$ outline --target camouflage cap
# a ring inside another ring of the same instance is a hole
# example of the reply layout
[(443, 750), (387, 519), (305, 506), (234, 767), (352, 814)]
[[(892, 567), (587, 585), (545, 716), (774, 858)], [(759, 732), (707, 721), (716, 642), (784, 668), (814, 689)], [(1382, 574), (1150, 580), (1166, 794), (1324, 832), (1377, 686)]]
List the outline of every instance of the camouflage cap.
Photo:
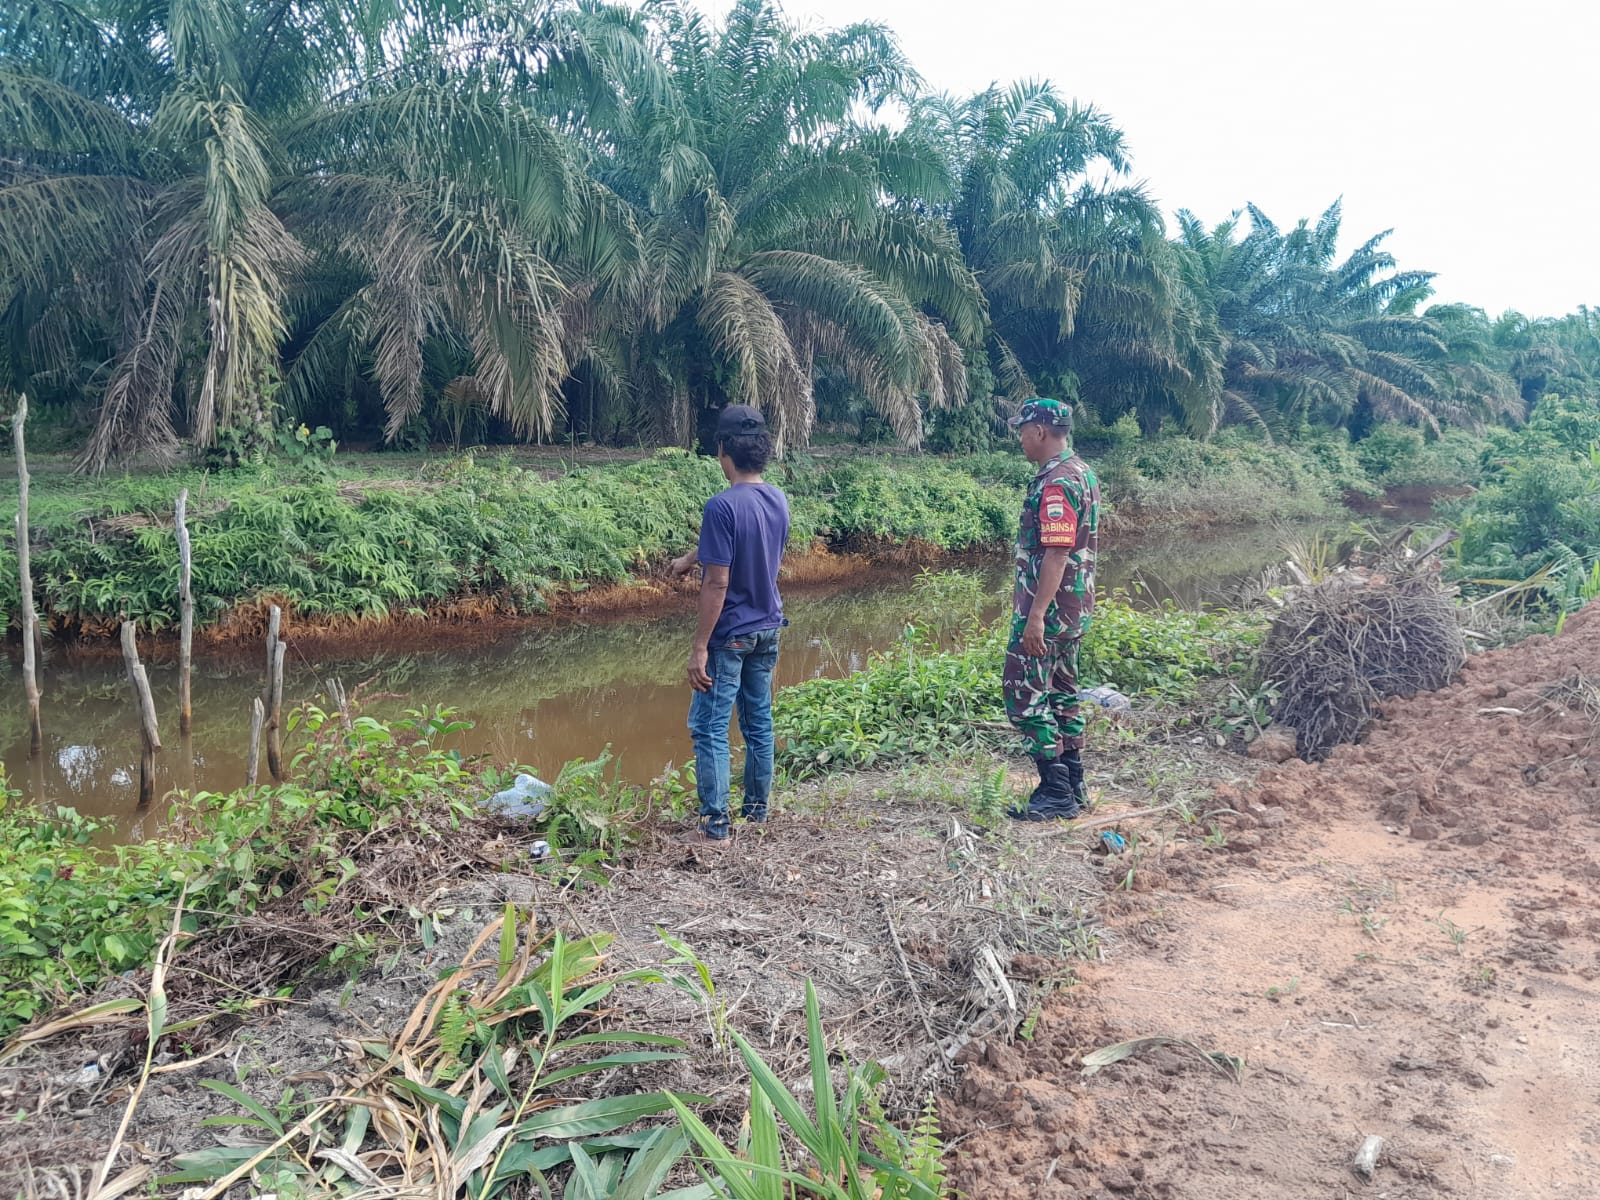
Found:
[(1028, 424), (1041, 424), (1061, 430), (1070, 432), (1073, 426), (1071, 407), (1064, 402), (1051, 398), (1035, 397), (1024, 402), (1018, 414), (1008, 421), (1013, 428)]

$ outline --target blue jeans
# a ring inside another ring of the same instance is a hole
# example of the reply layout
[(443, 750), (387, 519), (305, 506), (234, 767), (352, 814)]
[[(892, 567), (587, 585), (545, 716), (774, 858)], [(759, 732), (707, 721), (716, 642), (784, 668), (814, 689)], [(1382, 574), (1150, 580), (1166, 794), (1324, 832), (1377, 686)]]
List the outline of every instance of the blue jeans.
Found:
[(766, 817), (773, 773), (774, 740), (771, 707), (772, 679), (778, 656), (780, 629), (774, 628), (736, 637), (710, 647), (706, 671), (713, 683), (709, 691), (692, 693), (688, 722), (696, 758), (697, 787), (703, 828), (707, 836), (721, 840), (729, 835), (731, 771), (729, 724), (735, 704), (746, 749), (742, 817), (759, 822)]

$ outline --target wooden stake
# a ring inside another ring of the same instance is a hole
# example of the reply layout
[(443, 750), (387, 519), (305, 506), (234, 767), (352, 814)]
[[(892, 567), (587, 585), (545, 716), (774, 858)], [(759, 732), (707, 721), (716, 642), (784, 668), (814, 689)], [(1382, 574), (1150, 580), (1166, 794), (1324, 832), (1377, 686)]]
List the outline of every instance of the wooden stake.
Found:
[(265, 709), (260, 696), (253, 699), (250, 741), (247, 762), (246, 785), (253, 788), (256, 784), (258, 777), (261, 740), (265, 716)]
[(27, 399), (25, 394), (19, 398), (13, 425), (13, 432), (19, 484), (19, 506), (16, 521), (16, 551), (22, 606), (23, 667), (24, 687), (29, 710), (30, 730), (30, 758), (42, 752), (42, 729), (37, 668), (41, 641), (31, 579), (30, 538), (28, 511), (30, 478), (26, 462), (24, 429), (27, 412)]
[(269, 770), (275, 782), (282, 782), (284, 778), (281, 741), (282, 727), (283, 676), (287, 645), (280, 639), (276, 645), (271, 681), (270, 698), (267, 715), (267, 754)]
[(268, 769), (275, 782), (282, 782), (281, 739), (281, 713), (283, 686), (282, 677), (286, 645), (281, 637), (282, 613), (279, 606), (273, 604), (269, 611), (269, 624), (266, 643), (266, 670), (264, 687), (261, 699), (266, 716), (265, 723)]
[(266, 640), (266, 653), (264, 683), (262, 698), (264, 706), (270, 709), (271, 690), (276, 646), (280, 639), (282, 613), (279, 606), (274, 605), (269, 608), (269, 625)]
[(141, 757), (139, 803), (141, 809), (149, 805), (154, 796), (155, 753), (161, 749), (155, 707), (146, 671), (138, 657), (135, 626), (132, 621), (123, 621), (121, 628), (121, 643), (126, 669), (139, 723), (141, 738)]
[(192, 589), (192, 548), (186, 522), (187, 489), (182, 489), (177, 501), (175, 526), (180, 558), (180, 584), (179, 588), (181, 620), (180, 633), (180, 734), (190, 734), (192, 723), (191, 682), (192, 668), (192, 647), (194, 627), (194, 609)]

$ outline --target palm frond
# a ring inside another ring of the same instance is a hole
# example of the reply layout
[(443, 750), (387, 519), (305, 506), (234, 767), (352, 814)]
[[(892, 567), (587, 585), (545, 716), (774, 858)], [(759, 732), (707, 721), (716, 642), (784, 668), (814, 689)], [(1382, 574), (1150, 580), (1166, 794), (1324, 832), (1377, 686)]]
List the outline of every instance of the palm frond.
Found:
[(128, 162), (133, 146), (133, 130), (126, 119), (110, 107), (82, 95), (59, 82), (7, 66), (0, 66), (0, 150), (73, 163), (87, 158), (108, 168), (121, 168)]
[(146, 183), (129, 177), (60, 175), (26, 180), (0, 189), (0, 287), (25, 286), (48, 288), (67, 282), (87, 266), (141, 253), (139, 240), (154, 191)]
[(765, 251), (748, 257), (738, 270), (773, 301), (807, 313), (839, 330), (858, 350), (881, 361), (884, 377), (912, 387), (923, 372), (924, 349), (917, 317), (905, 300), (868, 271), (816, 255), (795, 251)]

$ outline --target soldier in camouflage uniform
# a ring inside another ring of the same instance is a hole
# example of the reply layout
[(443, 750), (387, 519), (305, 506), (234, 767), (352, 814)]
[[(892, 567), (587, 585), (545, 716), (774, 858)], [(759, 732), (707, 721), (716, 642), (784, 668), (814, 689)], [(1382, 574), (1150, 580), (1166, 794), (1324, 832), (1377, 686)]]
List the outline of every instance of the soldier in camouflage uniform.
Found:
[(1009, 423), (1018, 429), (1025, 455), (1039, 467), (1027, 490), (1017, 539), (1013, 622), (1002, 679), (1007, 715), (1023, 737), (1039, 771), (1040, 782), (1026, 807), (1010, 814), (1027, 821), (1076, 817), (1087, 802), (1081, 757), (1086, 723), (1078, 699), (1077, 667), (1080, 642), (1089, 626), (1094, 604), (1094, 568), (1098, 542), (1099, 486), (1092, 470), (1071, 451), (1071, 408), (1056, 399), (1032, 398)]

